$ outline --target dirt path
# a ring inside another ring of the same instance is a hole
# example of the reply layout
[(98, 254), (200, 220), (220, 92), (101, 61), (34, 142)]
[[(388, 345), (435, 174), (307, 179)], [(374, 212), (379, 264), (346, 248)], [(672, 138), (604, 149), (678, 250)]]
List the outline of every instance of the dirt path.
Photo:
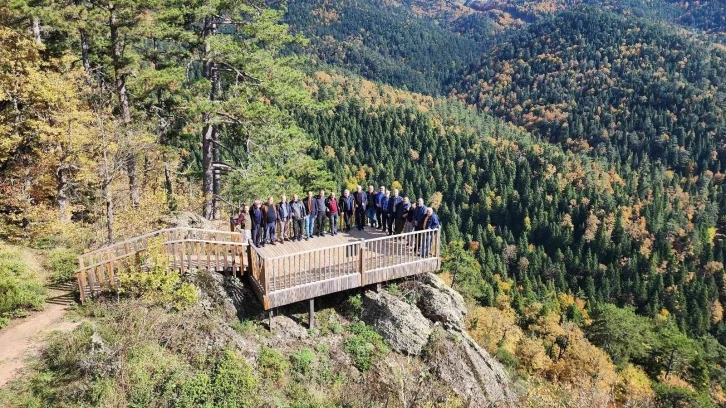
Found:
[(15, 377), (26, 365), (29, 359), (39, 353), (45, 341), (45, 335), (55, 330), (69, 331), (78, 326), (77, 322), (64, 321), (63, 317), (68, 308), (74, 301), (71, 293), (67, 287), (55, 287), (49, 289), (47, 303), (44, 310), (36, 312), (25, 318), (13, 322), (7, 327), (0, 331), (0, 387), (2, 387)]

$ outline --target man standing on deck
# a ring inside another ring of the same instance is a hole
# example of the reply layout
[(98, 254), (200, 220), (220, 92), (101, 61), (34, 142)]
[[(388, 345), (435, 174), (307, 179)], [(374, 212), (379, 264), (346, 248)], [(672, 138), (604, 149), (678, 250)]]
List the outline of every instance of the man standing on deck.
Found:
[(376, 211), (376, 219), (377, 223), (376, 227), (382, 231), (385, 229), (385, 223), (383, 219), (383, 212), (384, 214), (383, 203), (384, 197), (388, 197), (386, 195), (387, 191), (386, 187), (381, 185), (378, 192), (375, 197)]
[(354, 205), (354, 200), (347, 188), (343, 193), (343, 194), (340, 198), (338, 207), (340, 212), (342, 216), (342, 223), (341, 227), (344, 232), (349, 232), (351, 228), (351, 218), (353, 217)]
[(289, 242), (289, 228), (291, 217), (291, 208), (289, 203), (285, 195), (281, 195), (281, 202), (277, 206), (277, 214), (280, 224), (280, 242), (283, 242), (287, 239)]
[(380, 200), (380, 208), (377, 209), (381, 211), (376, 215), (378, 215), (378, 219), (381, 226), (380, 230), (385, 232), (388, 218), (387, 215), (387, 210), (390, 197), (390, 191), (384, 189), (384, 192)]
[(251, 241), (251, 219), (248, 206), (244, 204), (241, 209), (241, 211), (237, 220), (237, 225), (242, 233), (242, 234), (246, 243)]
[(324, 231), (325, 223), (327, 216), (327, 211), (326, 202), (325, 191), (321, 189), (318, 196), (314, 198), (313, 203), (313, 210), (316, 215), (318, 232), (318, 236), (321, 237), (324, 235)]
[(396, 206), (394, 215), (395, 221), (395, 234), (401, 234), (403, 231), (407, 221), (408, 211), (409, 213), (410, 203), (408, 197), (404, 197), (402, 201)]
[(416, 207), (413, 214), (414, 224), (415, 230), (418, 231), (425, 229), (425, 226), (423, 222), (427, 212), (427, 208), (424, 204), (424, 200), (422, 198), (418, 198)]
[(314, 201), (313, 194), (311, 191), (307, 191), (307, 197), (303, 201), (306, 211), (306, 215), (304, 225), (306, 234), (305, 239), (307, 240), (313, 237), (315, 216), (314, 207)]
[(330, 232), (333, 237), (337, 234), (337, 227), (339, 212), (338, 202), (335, 196), (335, 192), (332, 192), (326, 201), (326, 207), (330, 225)]
[(354, 201), (354, 206), (355, 218), (356, 226), (359, 231), (363, 230), (365, 223), (365, 214), (367, 203), (368, 198), (366, 193), (362, 189), (362, 185), (357, 185), (356, 191), (353, 195)]
[(293, 241), (300, 241), (302, 237), (302, 233), (307, 216), (306, 206), (303, 202), (299, 200), (297, 194), (293, 194), (293, 200), (290, 205), (291, 209), (293, 226)]
[(413, 215), (415, 211), (416, 207), (416, 202), (411, 202), (406, 215), (406, 222), (405, 229), (406, 233), (408, 233), (413, 232), (415, 228), (414, 225), (414, 219)]
[(386, 220), (387, 235), (393, 235), (394, 231), (394, 225), (396, 218), (396, 209), (403, 200), (403, 198), (399, 194), (399, 190), (394, 188), (392, 196), (390, 196), (388, 200), (387, 205), (384, 209), (384, 216)]
[(377, 194), (374, 190), (374, 185), (368, 185), (368, 191), (367, 195), (368, 199), (366, 207), (366, 215), (369, 221), (371, 227), (376, 228), (376, 200)]
[[(440, 223), (437, 215), (433, 213), (433, 209), (429, 207), (426, 210), (426, 214), (423, 221), (423, 230), (434, 230), (440, 228)], [(423, 238), (423, 242), (421, 254), (422, 257), (428, 257), (432, 242), (433, 233), (426, 233)]]
[[(250, 220), (251, 224), (252, 238), (253, 243), (256, 247), (260, 247), (262, 238), (263, 226), (263, 213), (261, 208), (261, 204), (260, 200), (255, 200), (252, 207), (249, 212)], [(262, 246), (264, 246), (264, 242), (262, 242)]]
[(271, 195), (268, 199), (267, 204), (263, 207), (263, 211), (265, 226), (265, 238), (264, 242), (269, 244), (276, 245), (277, 212), (273, 197)]

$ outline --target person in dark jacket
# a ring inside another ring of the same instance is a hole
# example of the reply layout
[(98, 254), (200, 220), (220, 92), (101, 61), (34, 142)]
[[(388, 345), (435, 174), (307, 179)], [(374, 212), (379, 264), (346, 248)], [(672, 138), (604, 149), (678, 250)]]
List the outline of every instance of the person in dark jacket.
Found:
[(260, 200), (255, 200), (252, 206), (249, 211), (251, 224), (252, 237), (253, 243), (256, 247), (264, 246), (263, 235), (263, 222), (264, 218)]
[(387, 234), (389, 235), (393, 235), (394, 229), (394, 225), (396, 218), (396, 209), (399, 204), (404, 200), (399, 194), (399, 189), (393, 189), (393, 193), (388, 199), (388, 201), (384, 210), (384, 215), (386, 220)]
[(326, 205), (327, 213), (330, 225), (330, 232), (333, 237), (337, 234), (337, 225), (339, 216), (339, 212), (338, 201), (333, 191), (325, 202)]
[(394, 216), (395, 222), (395, 234), (401, 234), (403, 231), (405, 226), (408, 213), (410, 207), (410, 203), (408, 197), (404, 197), (400, 203), (395, 207), (395, 212)]
[(376, 209), (376, 220), (377, 224), (376, 227), (382, 231), (384, 231), (386, 227), (384, 220), (384, 205), (383, 200), (388, 197), (388, 191), (385, 186), (380, 186), (378, 192), (375, 197)]
[(314, 205), (314, 199), (312, 191), (307, 191), (307, 197), (303, 201), (303, 205), (305, 206), (306, 214), (304, 225), (305, 225), (306, 240), (313, 238), (314, 227), (316, 216)]
[(338, 206), (342, 217), (342, 221), (341, 226), (344, 232), (349, 232), (351, 228), (351, 219), (353, 218), (354, 206), (354, 200), (347, 188), (343, 193), (339, 200)]
[(378, 193), (375, 192), (373, 185), (369, 185), (367, 195), (368, 199), (366, 207), (366, 215), (369, 221), (371, 227), (376, 228), (376, 198)]
[[(433, 209), (429, 207), (426, 211), (426, 214), (422, 222), (423, 226), (423, 230), (434, 230), (440, 228), (440, 223), (437, 215), (433, 211)], [(428, 257), (430, 250), (432, 244), (433, 232), (429, 233), (426, 233), (422, 240), (423, 242), (421, 253), (421, 257)]]
[(366, 192), (363, 191), (361, 185), (358, 185), (356, 191), (353, 195), (354, 201), (354, 208), (356, 224), (357, 229), (361, 232), (364, 228), (365, 222), (365, 214), (367, 203), (368, 198)]
[(265, 229), (265, 243), (276, 245), (276, 238), (277, 216), (277, 212), (273, 197), (269, 196), (267, 203), (263, 208), (264, 221)]
[(277, 205), (276, 209), (277, 211), (277, 217), (279, 221), (280, 227), (280, 242), (282, 243), (286, 240), (290, 240), (290, 230), (289, 226), (292, 219), (292, 213), (290, 205), (285, 195), (281, 195), (281, 201)]
[(390, 191), (385, 190), (382, 197), (380, 201), (380, 206), (379, 210), (380, 210), (378, 221), (381, 226), (380, 230), (385, 232), (387, 228), (387, 224), (388, 216), (387, 209), (390, 197)]
[(413, 214), (415, 231), (419, 231), (424, 229), (424, 225), (423, 222), (426, 215), (427, 208), (424, 204), (423, 198), (418, 198), (416, 207)]
[(415, 229), (414, 214), (416, 207), (416, 202), (412, 202), (409, 207), (408, 212), (406, 216), (406, 225), (405, 229), (406, 233), (409, 233), (414, 231)]
[(313, 199), (313, 211), (316, 217), (317, 223), (317, 234), (320, 238), (324, 235), (324, 231), (325, 223), (327, 216), (327, 212), (325, 192), (324, 190), (320, 190), (319, 195)]
[(302, 233), (307, 216), (307, 212), (306, 207), (303, 201), (299, 200), (297, 194), (293, 194), (293, 200), (290, 205), (291, 209), (293, 226), (293, 240), (300, 241), (302, 238)]

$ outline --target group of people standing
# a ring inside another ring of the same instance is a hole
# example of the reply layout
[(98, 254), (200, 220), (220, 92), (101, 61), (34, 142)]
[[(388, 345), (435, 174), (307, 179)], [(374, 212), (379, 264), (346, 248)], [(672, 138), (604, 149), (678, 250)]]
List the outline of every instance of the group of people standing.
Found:
[[(363, 191), (362, 186), (358, 185), (355, 192), (351, 193), (347, 188), (339, 198), (333, 191), (327, 197), (323, 189), (315, 197), (311, 191), (301, 201), (296, 193), (290, 202), (284, 194), (278, 203), (270, 196), (264, 205), (260, 200), (255, 200), (250, 208), (245, 204), (236, 220), (236, 225), (244, 234), (245, 238), (256, 246), (262, 247), (266, 244), (276, 245), (285, 241), (298, 241), (324, 235), (327, 230), (333, 237), (340, 231), (349, 232), (353, 224), (360, 232), (367, 226), (385, 232), (390, 235), (427, 229), (435, 229), (440, 227), (439, 219), (431, 207), (426, 207), (421, 197), (415, 202), (410, 202), (409, 198), (401, 196), (398, 189), (389, 190), (382, 185), (376, 193), (373, 185), (368, 186), (368, 191)], [(277, 237), (278, 225), (280, 234), (279, 241)]]

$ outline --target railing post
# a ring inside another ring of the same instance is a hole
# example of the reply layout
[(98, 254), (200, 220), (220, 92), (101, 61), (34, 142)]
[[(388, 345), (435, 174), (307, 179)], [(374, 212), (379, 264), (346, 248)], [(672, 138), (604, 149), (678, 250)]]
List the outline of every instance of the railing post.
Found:
[(440, 250), (441, 242), (441, 227), (438, 227), (435, 232), (436, 246), (436, 250), (435, 254), (436, 258), (441, 256)]
[(361, 283), (361, 287), (366, 285), (365, 284), (365, 261), (364, 257), (365, 249), (365, 240), (361, 238), (360, 242), (359, 251), (359, 270), (361, 275), (360, 279)]
[(271, 270), (270, 265), (270, 261), (267, 259), (263, 259), (262, 270), (264, 274), (264, 293), (269, 295), (270, 291), (270, 274)]
[(79, 267), (79, 271), (77, 274), (77, 281), (79, 288), (80, 302), (83, 304), (85, 301), (86, 279), (85, 280), (86, 275), (86, 271), (84, 269), (85, 265), (84, 261), (83, 256), (78, 256)]

